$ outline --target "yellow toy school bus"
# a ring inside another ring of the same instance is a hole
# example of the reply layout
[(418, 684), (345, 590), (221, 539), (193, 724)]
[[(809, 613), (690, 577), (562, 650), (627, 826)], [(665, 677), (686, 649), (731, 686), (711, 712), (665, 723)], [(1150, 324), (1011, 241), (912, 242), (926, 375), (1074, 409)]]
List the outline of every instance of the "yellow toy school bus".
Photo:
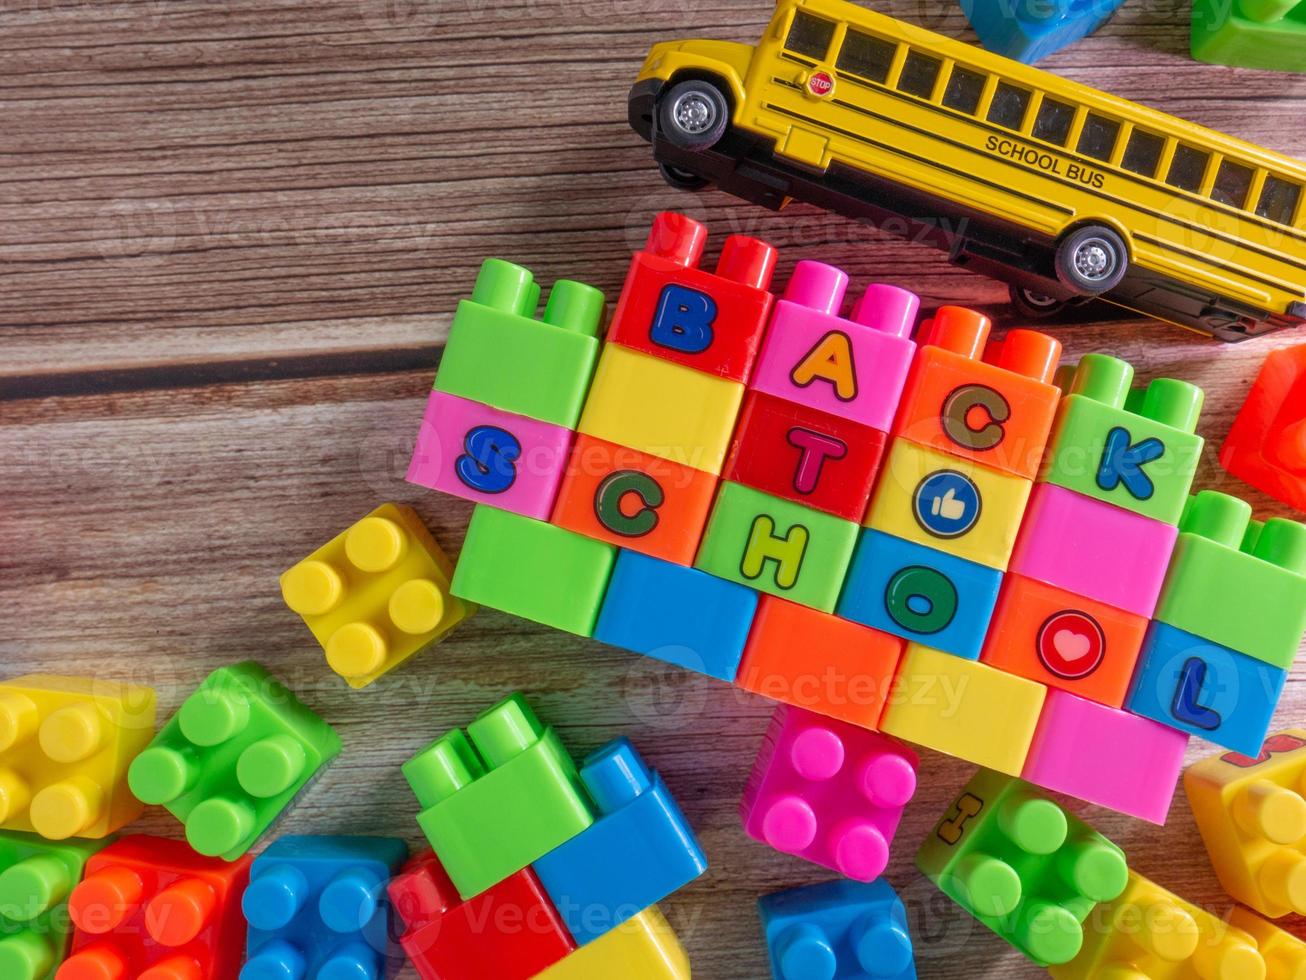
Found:
[(724, 191), (775, 209), (797, 198), (860, 219), (906, 218), (917, 237), (948, 251), (954, 261), (1012, 283), (1033, 304), (1095, 296), (1232, 341), (1306, 322), (1306, 164), (840, 0), (779, 0), (771, 25), (757, 46), (703, 39), (654, 45), (629, 96), (630, 124), (649, 141), (668, 181), (684, 187), (715, 183)]

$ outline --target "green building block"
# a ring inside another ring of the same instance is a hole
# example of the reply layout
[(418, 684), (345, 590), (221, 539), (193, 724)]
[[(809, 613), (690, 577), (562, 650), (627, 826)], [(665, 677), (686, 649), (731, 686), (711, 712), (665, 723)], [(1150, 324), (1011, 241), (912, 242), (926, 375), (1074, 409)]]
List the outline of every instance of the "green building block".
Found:
[(592, 636), (615, 559), (616, 547), (537, 520), (478, 504), (474, 511), (450, 588), (456, 597), (582, 636)]
[(527, 269), (493, 257), (482, 264), (471, 298), (458, 304), (434, 384), (435, 389), (521, 415), (574, 429), (585, 400), (599, 349), (597, 334), (604, 315), (604, 297), (598, 289), (575, 281), (559, 280), (552, 288), (541, 320), (534, 317), (541, 290)]
[(1306, 72), (1306, 0), (1194, 0), (1191, 50), (1194, 58), (1202, 61), (1253, 68)]
[(1194, 433), (1204, 398), (1201, 388), (1174, 379), (1157, 379), (1144, 388), (1131, 388), (1133, 369), (1126, 361), (1093, 353), (1082, 358), (1059, 409), (1043, 464), (1042, 480), (1172, 525), (1179, 522), (1205, 441)]
[(859, 533), (858, 525), (739, 484), (723, 481), (697, 557), (696, 567), (719, 577), (808, 606), (828, 612), (834, 611)]
[(1203, 491), (1191, 498), (1180, 525), (1180, 532), (1154, 616), (1157, 620), (1285, 670), (1291, 667), (1306, 627), (1306, 525), (1287, 519), (1273, 519), (1263, 523), (1251, 521), (1252, 506), (1237, 498), (1213, 491)]
[(72, 930), (66, 908), (70, 891), (82, 878), (84, 867), (89, 857), (106, 845), (110, 840), (79, 840), (55, 843), (33, 834), (0, 831), (0, 976), (7, 980), (51, 980), (67, 952)]
[(1018, 779), (981, 769), (956, 799), (917, 853), (916, 866), (957, 904), (1040, 966), (1070, 962), (1084, 942), (1084, 923), (1097, 903), (1117, 899), (1128, 883), (1126, 855), (1116, 845)]
[(524, 868), (589, 827), (594, 820), (576, 768), (553, 728), (545, 728), (523, 696), (516, 692), (481, 715), (463, 731), (456, 728), (426, 747), (403, 766), (403, 773), (423, 809), (417, 820), (449, 877), (464, 899), (469, 899)]
[(257, 663), (245, 662), (214, 670), (190, 696), (128, 769), (129, 789), (144, 803), (164, 806), (184, 824), (187, 841), (200, 854), (234, 860), (246, 852), (341, 749), (340, 739), (331, 727)]

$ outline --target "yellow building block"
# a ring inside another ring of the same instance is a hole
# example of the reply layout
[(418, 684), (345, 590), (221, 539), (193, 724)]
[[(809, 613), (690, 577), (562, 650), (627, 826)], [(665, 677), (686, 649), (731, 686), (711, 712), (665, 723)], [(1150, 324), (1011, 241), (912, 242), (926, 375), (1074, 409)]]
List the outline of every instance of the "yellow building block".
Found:
[(880, 725), (883, 732), (1012, 776), (1020, 776), (1036, 728), (1047, 691), (1045, 686), (982, 664), (915, 644), (908, 645)]
[(1292, 913), (1306, 914), (1306, 801), (1302, 796), (1306, 774), (1306, 730), (1294, 729), (1272, 735), (1263, 744), (1261, 756), (1256, 760), (1228, 751), (1197, 762), (1185, 772), (1183, 783), (1202, 837), (1221, 885), (1230, 896), (1273, 919)]
[(677, 936), (656, 905), (650, 907), (596, 940), (583, 946), (539, 975), (536, 980), (659, 980), (691, 980), (689, 959)]
[(34, 832), (50, 840), (105, 837), (139, 817), (144, 807), (129, 791), (126, 776), (131, 761), (149, 744), (155, 732), (156, 693), (150, 688), (84, 677), (28, 675), (0, 684), (0, 830)]
[(1229, 918), (1229, 924), (1248, 933), (1254, 939), (1267, 967), (1266, 980), (1306, 980), (1306, 943), (1246, 908), (1237, 905)]
[(1074, 960), (1064, 965), (1048, 967), (1052, 980), (1267, 980), (1266, 964), (1252, 936), (1195, 906), (1132, 871), (1125, 892), (1113, 902), (1097, 906), (1090, 921), (1097, 927), (1086, 930), (1084, 946)]
[(1005, 572), (1018, 533), (1032, 486), (1031, 481), (920, 446), (900, 437), (892, 444), (864, 522), (866, 526)]
[(608, 342), (604, 349), (579, 423), (580, 432), (719, 476), (745, 390), (743, 385)]
[(387, 502), (282, 574), (279, 582), (286, 605), (301, 616), (324, 649), (329, 666), (353, 688), (364, 688), (427, 646), (438, 641), (475, 611), (475, 606), (453, 596), (449, 589), (454, 567), (414, 511)]

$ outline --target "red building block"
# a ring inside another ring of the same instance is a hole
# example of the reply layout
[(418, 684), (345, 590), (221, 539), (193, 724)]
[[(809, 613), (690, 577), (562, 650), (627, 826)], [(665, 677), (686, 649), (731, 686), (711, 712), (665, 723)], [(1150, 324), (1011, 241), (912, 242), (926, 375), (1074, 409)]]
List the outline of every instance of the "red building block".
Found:
[(526, 867), (473, 898), (463, 902), (432, 850), (415, 856), (387, 888), (398, 919), (400, 943), (423, 980), (527, 980), (576, 950), (575, 943), (533, 870)]
[(697, 267), (707, 239), (706, 227), (682, 214), (666, 211), (655, 217), (645, 249), (634, 256), (607, 337), (609, 341), (719, 377), (746, 383), (751, 373), (774, 299), (768, 290), (776, 261), (776, 250), (758, 239), (736, 235), (726, 239), (715, 273)]
[(240, 902), (249, 878), (252, 855), (231, 862), (198, 855), (184, 842), (138, 835), (125, 837), (97, 853), (87, 862), (84, 879), (71, 891), (68, 908), (75, 930), (71, 954), (56, 972), (56, 980), (237, 980), (244, 957), (246, 922)]
[(1226, 471), (1298, 510), (1306, 511), (1306, 345), (1272, 352), (1266, 360), (1220, 451), (1220, 462)]

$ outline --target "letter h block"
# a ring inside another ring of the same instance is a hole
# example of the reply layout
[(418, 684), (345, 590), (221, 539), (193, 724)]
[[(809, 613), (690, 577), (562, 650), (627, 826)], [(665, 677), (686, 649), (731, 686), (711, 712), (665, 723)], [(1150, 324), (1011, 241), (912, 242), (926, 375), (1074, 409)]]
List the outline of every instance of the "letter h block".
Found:
[(1194, 58), (1201, 61), (1252, 68), (1286, 71), (1306, 71), (1302, 53), (1306, 46), (1306, 3), (1301, 0), (1194, 0), (1192, 26), (1191, 50)]

